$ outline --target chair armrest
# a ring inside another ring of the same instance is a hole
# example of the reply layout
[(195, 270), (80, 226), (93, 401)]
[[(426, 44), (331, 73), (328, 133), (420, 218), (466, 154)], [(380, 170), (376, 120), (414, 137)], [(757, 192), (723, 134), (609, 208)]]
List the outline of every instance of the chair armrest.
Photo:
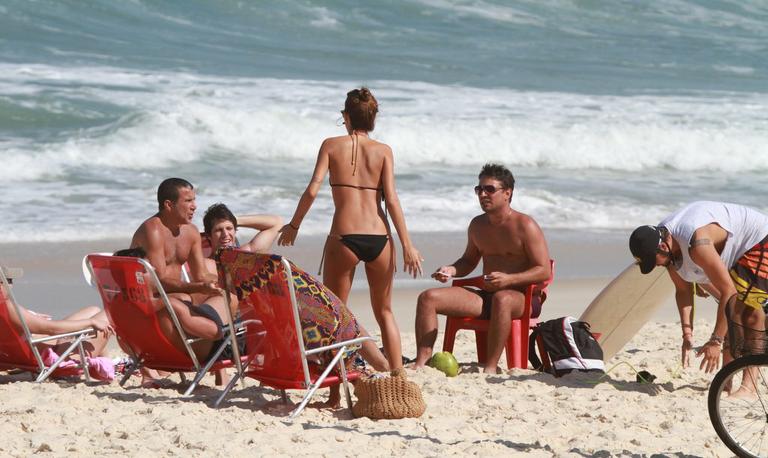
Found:
[(461, 278), (457, 278), (452, 281), (452, 286), (471, 286), (475, 287), (482, 288), (483, 284), (484, 284), (484, 280), (482, 275), (478, 276)]
[(82, 334), (86, 337), (96, 337), (96, 330), (93, 328), (87, 328), (78, 331), (74, 331), (55, 335), (50, 335), (35, 337), (31, 339), (32, 344), (41, 343), (65, 338), (80, 337)]

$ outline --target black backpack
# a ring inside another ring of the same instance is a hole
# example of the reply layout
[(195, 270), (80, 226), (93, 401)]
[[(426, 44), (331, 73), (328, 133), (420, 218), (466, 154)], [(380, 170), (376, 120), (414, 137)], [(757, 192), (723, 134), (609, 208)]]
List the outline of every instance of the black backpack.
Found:
[[(604, 372), (603, 352), (600, 346), (591, 333), (588, 322), (577, 321), (574, 317), (563, 317), (539, 323), (532, 332), (529, 339), (529, 360), (534, 368), (542, 371), (546, 369), (557, 377), (567, 374), (574, 370)], [(551, 363), (550, 368), (545, 368), (536, 352), (536, 343), (538, 337), (542, 346), (538, 351), (545, 352)]]

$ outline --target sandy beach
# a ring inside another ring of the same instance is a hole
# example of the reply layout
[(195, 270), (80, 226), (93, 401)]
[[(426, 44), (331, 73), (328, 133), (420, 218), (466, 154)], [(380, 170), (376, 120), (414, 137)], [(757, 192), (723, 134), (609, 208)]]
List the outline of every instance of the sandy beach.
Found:
[[(710, 378), (696, 370), (681, 371), (677, 360), (678, 326), (670, 323), (651, 323), (606, 366), (613, 369), (603, 379), (593, 374), (573, 374), (557, 379), (547, 374), (518, 369), (494, 376), (478, 374), (476, 365), (462, 364), (462, 374), (450, 379), (430, 367), (407, 375), (420, 386), (428, 409), (421, 418), (398, 420), (354, 419), (347, 409), (325, 410), (310, 407), (294, 422), (287, 421), (287, 415), (300, 399), (297, 392), (290, 395), (290, 404), (283, 404), (278, 393), (251, 380), (236, 389), (218, 411), (209, 407), (218, 393), (211, 378), (189, 398), (180, 398), (183, 387), (175, 376), (164, 382), (162, 389), (143, 389), (131, 380), (124, 390), (117, 383), (89, 386), (83, 383), (17, 381), (19, 376), (0, 376), (0, 395), (3, 401), (0, 431), (4, 440), (0, 450), (4, 456), (25, 456), (48, 451), (54, 456), (158, 455), (213, 456), (434, 456), (455, 455), (508, 456), (523, 453), (538, 456), (725, 456), (729, 453), (717, 438), (709, 422), (706, 407), (707, 388)], [(474, 358), (474, 342), (469, 334), (458, 334), (456, 355), (462, 363)], [(636, 383), (634, 370), (648, 370), (659, 378), (652, 384)], [(414, 345), (413, 333), (403, 335), (406, 349)], [(705, 322), (696, 322), (702, 333), (709, 332)], [(316, 399), (325, 400), (322, 391)]]
[[(0, 449), (5, 456), (25, 456), (39, 452), (71, 456), (127, 454), (131, 455), (266, 456), (310, 455), (435, 456), (448, 454), (505, 456), (524, 452), (533, 456), (664, 455), (722, 456), (728, 454), (710, 425), (706, 407), (707, 390), (711, 377), (695, 369), (681, 370), (678, 353), (680, 329), (671, 297), (647, 326), (607, 364), (608, 375), (574, 374), (559, 378), (530, 370), (514, 369), (492, 377), (480, 374), (475, 363), (473, 335), (459, 332), (455, 353), (462, 366), (462, 374), (452, 379), (431, 368), (407, 373), (422, 389), (427, 406), (426, 413), (419, 419), (373, 421), (353, 418), (348, 410), (308, 409), (296, 422), (286, 419), (301, 393), (292, 392), (289, 405), (283, 404), (277, 392), (249, 379), (245, 388), (239, 385), (220, 409), (209, 408), (218, 392), (210, 376), (190, 398), (181, 398), (184, 386), (175, 374), (162, 382), (162, 389), (144, 389), (131, 379), (124, 390), (116, 383), (91, 385), (70, 381), (31, 383), (27, 375), (0, 375), (0, 395), (3, 400), (0, 434), (6, 439)], [(110, 251), (123, 246), (119, 240), (62, 244), (1, 245), (2, 263), (25, 268), (25, 275), (14, 288), (21, 303), (59, 317), (83, 303), (98, 303), (98, 296), (83, 283), (79, 262), (88, 251)], [(549, 237), (552, 256), (559, 260), (557, 277), (543, 311), (543, 319), (567, 315), (578, 316), (591, 299), (628, 263), (623, 241), (617, 236), (586, 241), (555, 233)], [(405, 356), (414, 355), (413, 317), (417, 294), (425, 287), (438, 285), (430, 280), (407, 280), (399, 273), (394, 301), (395, 311), (402, 332)], [(417, 235), (427, 271), (456, 257), (463, 248), (462, 234)], [(363, 278), (358, 278), (349, 306), (378, 338), (377, 328), (371, 312)], [(309, 239), (301, 246), (283, 251), (300, 265), (311, 265), (322, 239)], [(706, 337), (710, 331), (709, 303), (698, 316), (697, 335)], [(634, 371), (647, 370), (658, 377), (653, 384), (637, 384)], [(316, 399), (323, 402), (327, 393), (321, 391)], [(579, 257), (590, 260), (582, 269)]]

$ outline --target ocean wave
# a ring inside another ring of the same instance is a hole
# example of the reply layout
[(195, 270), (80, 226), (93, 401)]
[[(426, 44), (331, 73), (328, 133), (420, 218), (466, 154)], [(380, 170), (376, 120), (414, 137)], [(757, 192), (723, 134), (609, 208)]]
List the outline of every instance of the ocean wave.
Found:
[[(0, 222), (0, 243), (40, 241), (70, 241), (118, 238), (128, 240), (141, 222), (155, 212), (156, 204), (154, 193), (158, 178), (142, 176), (123, 177), (119, 182), (85, 184), (74, 186), (53, 182), (39, 186), (33, 195), (23, 188), (9, 189), (0, 209), (5, 218)], [(516, 187), (511, 207), (533, 217), (544, 230), (559, 230), (589, 233), (600, 232), (628, 232), (639, 225), (657, 223), (667, 214), (684, 205), (691, 197), (688, 193), (668, 194), (658, 199), (642, 189), (634, 196), (609, 190), (602, 193), (594, 189), (584, 195), (579, 195), (547, 183), (535, 186), (531, 184)], [(448, 182), (441, 185), (423, 181), (421, 186), (399, 185), (399, 196), (410, 231), (416, 233), (451, 232), (465, 232), (471, 219), (482, 212), (472, 191), (472, 178), (465, 183)], [(197, 211), (194, 222), (201, 229), (204, 210), (215, 202), (224, 202), (237, 214), (267, 213), (281, 215), (286, 221), (291, 217), (301, 193), (304, 178), (294, 189), (248, 181), (231, 182), (210, 180), (197, 183)], [(328, 233), (334, 209), (329, 187), (324, 186), (301, 225), (301, 235), (323, 235)], [(727, 200), (752, 206), (760, 211), (768, 213), (768, 207), (758, 198), (748, 202), (738, 199), (738, 193)], [(520, 181), (533, 182), (531, 178), (523, 177)], [(40, 215), (46, 215), (43, 223)]]
[[(752, 94), (711, 93), (683, 96), (650, 95), (625, 97), (512, 91), (398, 81), (375, 81), (370, 84), (380, 101), (380, 115), (373, 137), (392, 145), (401, 167), (439, 165), (475, 166), (492, 159), (509, 165), (550, 169), (601, 169), (633, 172), (656, 169), (688, 171), (720, 170), (727, 173), (768, 170), (768, 114), (764, 113), (768, 95)], [(214, 154), (251, 163), (305, 161), (312, 162), (322, 138), (346, 133), (337, 123), (345, 92), (356, 84), (348, 82), (209, 77), (187, 73), (157, 72), (148, 73), (106, 68), (71, 68), (0, 64), (0, 87), (6, 94), (1, 115), (13, 118), (15, 111), (57, 117), (58, 125), (67, 127), (61, 116), (72, 116), (72, 124), (92, 123), (95, 127), (61, 131), (55, 140), (17, 137), (5, 154), (7, 166), (0, 170), (0, 180), (19, 181), (65, 176), (73, 170), (94, 166), (118, 169), (163, 169), (179, 164), (190, 164)]]

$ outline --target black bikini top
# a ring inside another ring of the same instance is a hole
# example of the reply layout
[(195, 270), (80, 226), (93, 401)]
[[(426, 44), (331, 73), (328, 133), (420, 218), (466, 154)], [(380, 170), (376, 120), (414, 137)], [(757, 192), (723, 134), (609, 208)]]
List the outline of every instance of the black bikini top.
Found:
[[(356, 172), (358, 151), (359, 145), (359, 140), (358, 135), (356, 132), (351, 135), (352, 141), (352, 155), (351, 164), (353, 168), (352, 172), (352, 176), (355, 176)], [(382, 200), (383, 198), (383, 187), (373, 187), (356, 185), (337, 183), (329, 183), (331, 187), (347, 187), (355, 189), (363, 190), (367, 190), (382, 191)]]

